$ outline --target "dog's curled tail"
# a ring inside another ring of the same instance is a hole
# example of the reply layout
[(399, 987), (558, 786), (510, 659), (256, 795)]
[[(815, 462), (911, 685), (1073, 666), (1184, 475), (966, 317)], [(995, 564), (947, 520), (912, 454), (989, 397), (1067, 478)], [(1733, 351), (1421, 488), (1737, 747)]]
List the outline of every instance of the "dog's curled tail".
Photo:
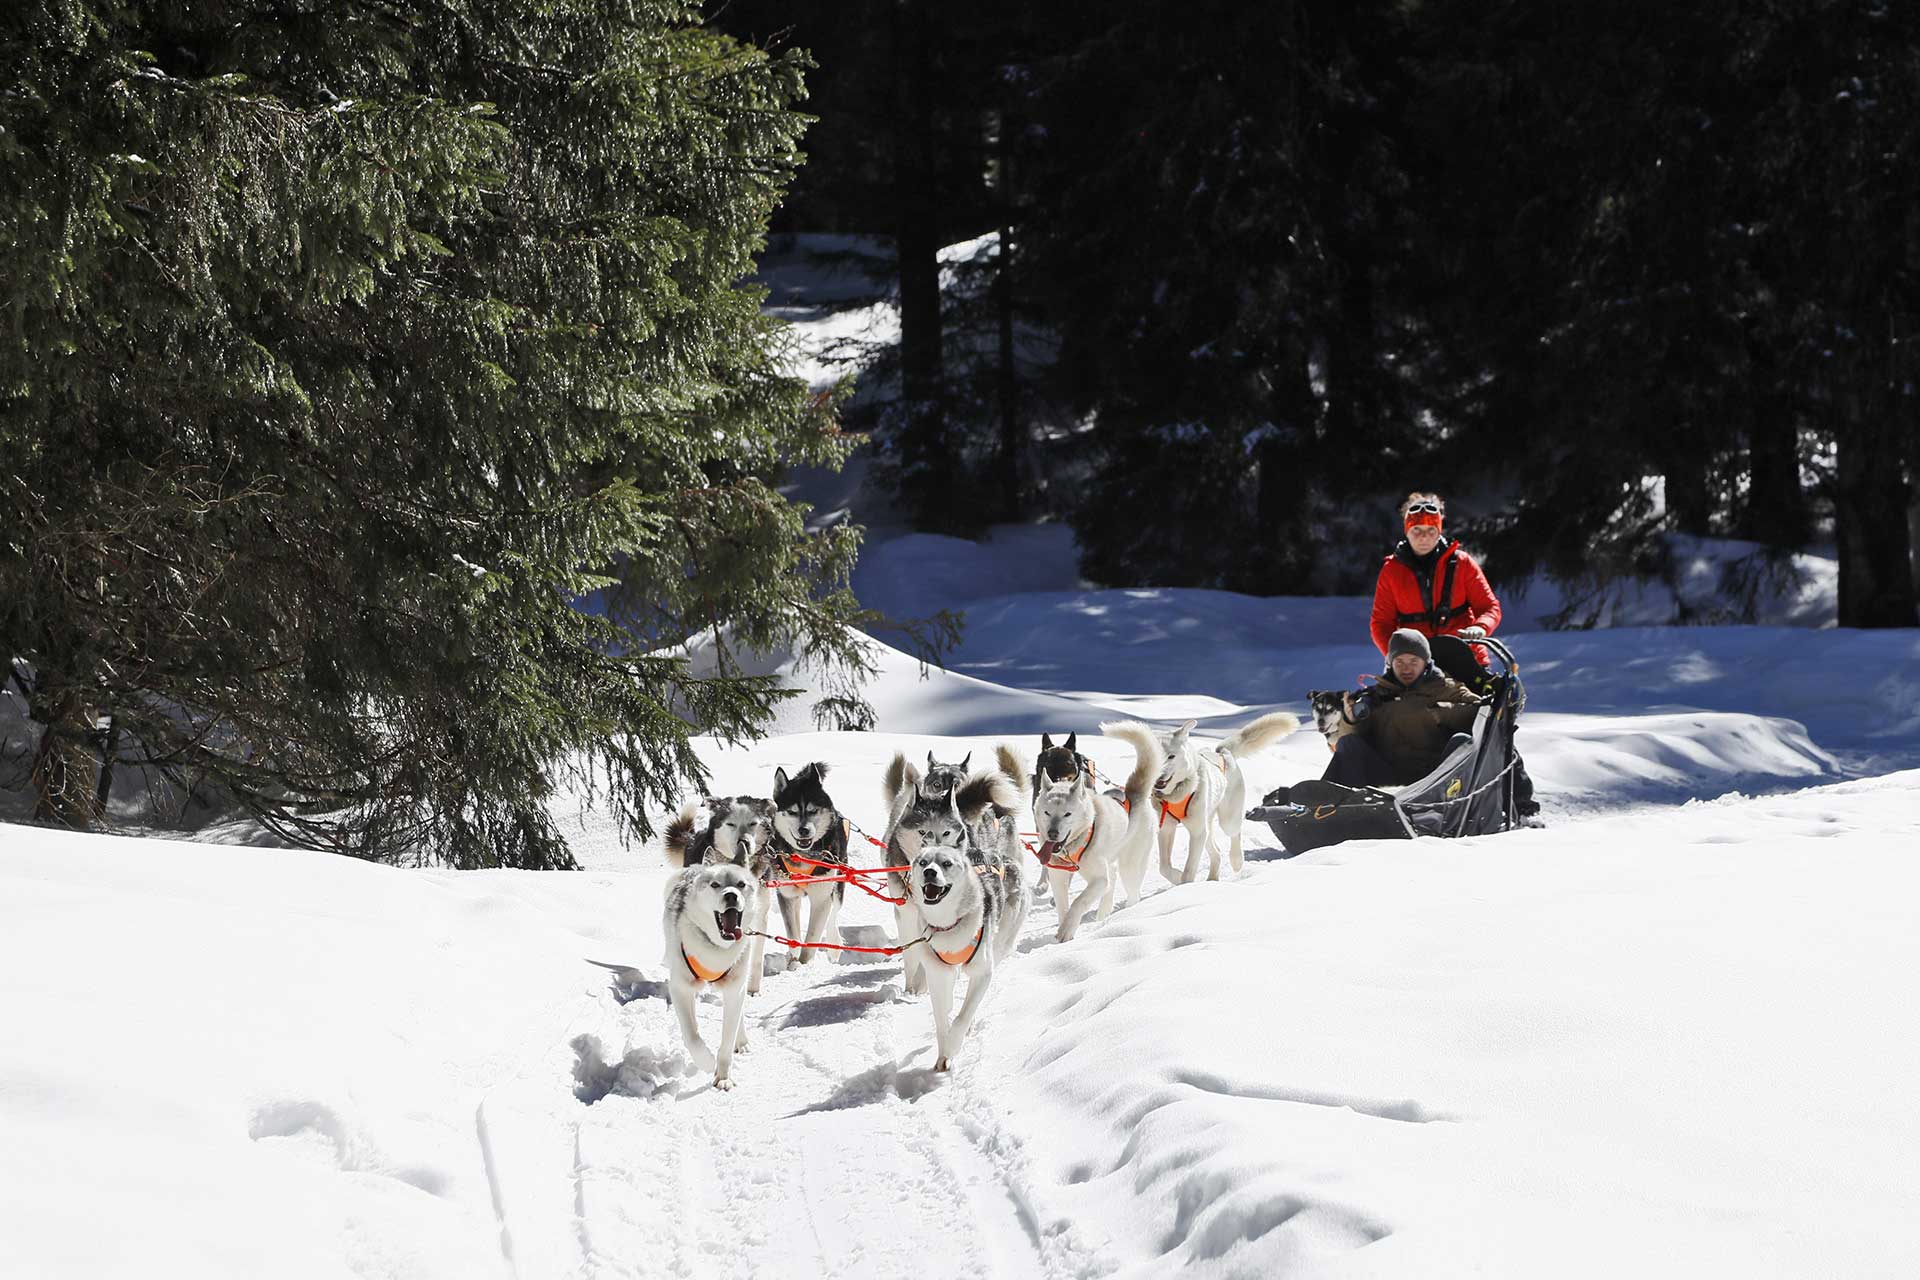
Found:
[(1153, 781), (1162, 766), (1164, 755), (1158, 739), (1151, 729), (1139, 721), (1106, 722), (1099, 726), (1102, 735), (1130, 743), (1136, 752), (1136, 763), (1124, 786), (1124, 794), (1131, 812), (1141, 812)]
[(1272, 712), (1258, 718), (1231, 734), (1216, 746), (1215, 751), (1224, 758), (1245, 757), (1262, 751), (1299, 727), (1298, 717), (1286, 712)]
[(1001, 743), (995, 745), (995, 758), (1000, 771), (1012, 779), (1017, 787), (1024, 787), (1030, 781), (1031, 772), (1016, 748), (1009, 744)]
[(970, 775), (956, 793), (957, 806), (962, 816), (971, 823), (984, 808), (991, 805), (999, 815), (1011, 814), (1017, 810), (1019, 803), (1019, 790), (1011, 779), (997, 768), (978, 771)]
[(667, 852), (672, 855), (677, 865), (683, 868), (687, 865), (687, 856), (693, 842), (696, 823), (696, 807), (689, 802), (667, 825), (664, 831), (664, 846)]
[(890, 810), (894, 808), (908, 788), (917, 786), (921, 779), (920, 771), (900, 752), (896, 751), (886, 769), (883, 779), (883, 790)]

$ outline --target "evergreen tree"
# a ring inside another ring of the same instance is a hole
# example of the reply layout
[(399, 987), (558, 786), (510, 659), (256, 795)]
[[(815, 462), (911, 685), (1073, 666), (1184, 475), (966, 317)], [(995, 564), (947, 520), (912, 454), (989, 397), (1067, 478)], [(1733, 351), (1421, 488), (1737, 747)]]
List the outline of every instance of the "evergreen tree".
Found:
[(1425, 451), (1422, 382), (1406, 375), (1429, 362), (1431, 342), (1397, 295), (1398, 261), (1411, 245), (1404, 217), (1405, 172), (1392, 131), (1396, 49), (1403, 30), (1394, 6), (1287, 3), (1259, 7), (1135, 0), (1106, 8), (1100, 28), (1039, 71), (1044, 138), (1029, 179), (1034, 214), (1025, 249), (1043, 317), (1061, 334), (1060, 394), (1093, 424), (1100, 470), (1075, 518), (1088, 575), (1103, 581), (1219, 586), (1258, 592), (1353, 588), (1368, 556), (1330, 563), (1320, 555), (1352, 495), (1393, 489), (1392, 464)]
[[(125, 758), (221, 789), (284, 835), (369, 856), (421, 855), (461, 866), (568, 864), (547, 803), (569, 781), (600, 795), (630, 834), (647, 834), (646, 811), (705, 781), (687, 735), (751, 736), (781, 691), (727, 670), (699, 679), (665, 647), (710, 626), (759, 648), (790, 644), (843, 671), (858, 664), (845, 585), (856, 532), (805, 533), (800, 510), (772, 488), (782, 465), (842, 458), (829, 406), (778, 372), (778, 336), (741, 280), (798, 154), (801, 57), (773, 59), (700, 26), (698, 10), (677, 0), (309, 0), (303, 3), (24, 0), (0, 34), (11, 83), (0, 91), (0, 269), (11, 303), (0, 323), (0, 642), (43, 730), (35, 767), (41, 819), (83, 825), (99, 803), (89, 752), (108, 723)], [(578, 606), (609, 587), (604, 615)]]

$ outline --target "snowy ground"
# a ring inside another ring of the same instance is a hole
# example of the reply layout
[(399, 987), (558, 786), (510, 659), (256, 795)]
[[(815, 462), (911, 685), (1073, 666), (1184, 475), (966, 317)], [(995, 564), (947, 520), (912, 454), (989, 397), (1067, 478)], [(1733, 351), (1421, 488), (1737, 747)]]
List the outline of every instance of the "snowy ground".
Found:
[[(622, 849), (599, 814), (566, 811), (582, 874), (406, 872), (308, 853), (0, 829), (0, 1277), (690, 1277), (1511, 1276), (1911, 1276), (1920, 1273), (1920, 1062), (1916, 839), (1920, 832), (1920, 633), (1823, 630), (1831, 589), (1815, 564), (1763, 605), (1767, 626), (1538, 632), (1529, 625), (1561, 600), (1512, 601), (1509, 627), (1531, 694), (1520, 736), (1550, 825), (1475, 840), (1355, 843), (1284, 861), (1256, 847), (1243, 875), (1176, 888), (1151, 875), (1147, 900), (1059, 945), (1043, 903), (950, 1076), (931, 1073), (931, 1016), (885, 961), (772, 966), (726, 1095), (688, 1069), (662, 983), (659, 848)], [(882, 766), (895, 749), (948, 759), (1074, 730), (1108, 772), (1124, 772), (1124, 749), (1090, 736), (1103, 718), (1200, 719), (1208, 737), (1377, 668), (1361, 600), (1251, 599), (1214, 592), (1086, 590), (1059, 528), (1000, 529), (983, 545), (909, 534), (870, 547), (855, 585), (894, 616), (964, 607), (967, 638), (944, 672), (882, 649), (873, 734), (814, 733), (804, 698), (754, 747), (703, 746), (716, 790), (766, 792), (774, 767), (824, 759), (842, 809), (877, 834)], [(1319, 773), (1326, 747), (1306, 731), (1247, 763), (1253, 790)], [(856, 894), (843, 918), (847, 942), (882, 940), (883, 910)], [(1707, 591), (1727, 549), (1704, 548), (1685, 579)], [(1671, 602), (1644, 596), (1610, 619), (1657, 619)], [(635, 966), (646, 978), (625, 986), (587, 958)], [(861, 502), (850, 486), (819, 494), (822, 512)]]
[[(1152, 876), (1149, 900), (1059, 946), (1043, 904), (951, 1077), (933, 1075), (925, 1000), (903, 997), (890, 962), (820, 963), (768, 976), (730, 1095), (688, 1072), (663, 992), (658, 848), (622, 850), (597, 815), (571, 817), (585, 874), (403, 872), (312, 854), (0, 829), (0, 1251), (18, 1276), (1150, 1276), (1183, 1266), (1200, 1275), (1910, 1275), (1920, 1271), (1920, 1124), (1914, 857), (1920, 812), (1920, 634), (1699, 627), (1519, 636), (1532, 699), (1522, 736), (1553, 825), (1474, 841), (1347, 845), (1285, 862), (1257, 850), (1242, 877), (1173, 889)], [(718, 790), (765, 790), (774, 765), (826, 759), (840, 804), (868, 831), (881, 825), (880, 769), (894, 749), (949, 758), (1130, 713), (1161, 722), (1196, 714), (1213, 735), (1374, 665), (1353, 601), (1254, 600), (1203, 592), (1086, 592), (1047, 577), (1018, 538), (1018, 589), (970, 598), (968, 641), (946, 673), (885, 653), (874, 734), (788, 732), (747, 749), (706, 748)], [(1326, 748), (1303, 732), (1248, 764), (1255, 788), (1319, 772)], [(860, 898), (845, 915), (849, 942), (883, 937), (879, 905)], [(624, 989), (587, 957), (637, 966), (650, 980)], [(1094, 755), (1117, 771), (1125, 750), (1095, 739)]]

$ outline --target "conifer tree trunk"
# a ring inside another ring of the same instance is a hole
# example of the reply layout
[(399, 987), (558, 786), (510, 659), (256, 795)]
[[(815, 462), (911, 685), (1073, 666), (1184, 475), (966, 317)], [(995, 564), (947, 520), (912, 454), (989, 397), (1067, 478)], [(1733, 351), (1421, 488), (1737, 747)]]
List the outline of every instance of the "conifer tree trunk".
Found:
[(938, 528), (951, 523), (946, 497), (950, 487), (938, 482), (946, 448), (942, 407), (943, 341), (940, 305), (938, 212), (934, 205), (934, 146), (929, 53), (923, 0), (894, 0), (893, 17), (896, 112), (894, 159), (896, 244), (901, 320), (901, 386), (905, 417), (902, 450), (908, 492), (916, 498), (925, 519)]
[(998, 251), (993, 286), (993, 296), (997, 325), (996, 395), (999, 423), (1001, 483), (1007, 506), (1006, 518), (1011, 521), (1020, 520), (1025, 504), (1023, 473), (1025, 462), (1019, 417), (1011, 269), (1011, 243), (1014, 215), (1010, 171), (1012, 148), (1008, 115), (1002, 111), (997, 132), (997, 192), (1001, 213)]
[(1747, 537), (1779, 549), (1804, 547), (1811, 530), (1807, 501), (1801, 482), (1797, 421), (1793, 404), (1783, 392), (1777, 363), (1760, 342), (1749, 342), (1752, 396), (1748, 441), (1748, 484), (1741, 527)]
[(88, 744), (92, 726), (86, 708), (76, 692), (62, 690), (33, 709), (33, 718), (42, 724), (42, 732), (33, 757), (30, 776), (35, 798), (33, 821), (78, 830), (91, 829), (98, 814), (92, 775), (92, 755)]
[[(1835, 387), (1834, 406), (1836, 411), (1835, 522), (1838, 562), (1838, 624), (1862, 628), (1915, 626), (1920, 617), (1917, 613), (1907, 509), (1912, 490), (1907, 476), (1910, 437), (1916, 424), (1898, 415), (1903, 398), (1885, 394), (1887, 380), (1873, 355), (1852, 363), (1845, 382)], [(1867, 352), (1894, 352), (1891, 315), (1879, 307), (1877, 341), (1866, 345)]]

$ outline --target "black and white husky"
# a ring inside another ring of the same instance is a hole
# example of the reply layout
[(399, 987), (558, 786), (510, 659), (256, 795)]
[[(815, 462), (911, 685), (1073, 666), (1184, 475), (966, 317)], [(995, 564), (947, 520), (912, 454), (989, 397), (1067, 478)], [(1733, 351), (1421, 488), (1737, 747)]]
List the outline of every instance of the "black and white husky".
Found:
[(1043, 778), (1052, 781), (1070, 781), (1085, 771), (1091, 774), (1091, 761), (1077, 750), (1077, 732), (1069, 734), (1062, 743), (1055, 744), (1048, 733), (1042, 733), (1040, 750), (1035, 762), (1031, 788), (1031, 800), (1037, 802)]
[[(768, 847), (782, 879), (804, 879), (833, 873), (833, 866), (815, 866), (815, 862), (848, 866), (848, 826), (822, 784), (829, 767), (823, 762), (812, 762), (790, 777), (784, 767), (776, 769), (773, 791), (773, 837)], [(811, 961), (816, 944), (830, 939), (845, 893), (845, 881), (835, 880), (803, 885), (780, 885), (776, 891), (786, 935), (808, 944), (799, 949), (799, 963)], [(806, 933), (798, 933), (801, 904), (807, 905)]]
[[(1164, 759), (1153, 785), (1152, 796), (1159, 827), (1159, 860), (1162, 873), (1171, 883), (1191, 883), (1197, 876), (1204, 855), (1211, 855), (1210, 880), (1219, 880), (1222, 868), (1222, 848), (1212, 837), (1216, 824), (1225, 838), (1233, 872), (1243, 867), (1242, 831), (1246, 782), (1238, 759), (1257, 753), (1298, 728), (1298, 718), (1286, 712), (1275, 712), (1259, 717), (1231, 734), (1207, 753), (1189, 739), (1197, 721), (1188, 720), (1177, 729), (1157, 736)], [(1186, 865), (1177, 877), (1171, 860), (1175, 832), (1183, 827), (1189, 835)]]
[[(758, 878), (744, 865), (744, 852), (740, 860), (694, 865), (679, 871), (667, 880), (663, 921), (664, 951), (670, 996), (686, 1050), (699, 1070), (713, 1070), (715, 1089), (731, 1089), (730, 1068), (733, 1052), (747, 1048), (742, 1014), (752, 956), (745, 925), (764, 891)], [(722, 997), (722, 1022), (717, 1051), (708, 1047), (699, 1034), (696, 1015), (697, 992), (711, 985)]]
[[(996, 771), (975, 775), (940, 801), (920, 795), (904, 812), (893, 833), (906, 857), (909, 903), (922, 931), (906, 955), (916, 954), (933, 1009), (937, 1072), (949, 1070), (979, 1011), (997, 965), (1012, 953), (1024, 923), (1027, 905), (1020, 862), (977, 847), (963, 806), (970, 791), (978, 787), (997, 794), (996, 803), (1010, 807), (1018, 804), (1014, 782)], [(969, 981), (958, 1016), (952, 1015), (953, 990), (962, 973)]]
[[(887, 867), (908, 867), (916, 832), (931, 823), (944, 824), (951, 805), (966, 828), (968, 854), (980, 861), (1018, 864), (1017, 791), (1011, 778), (992, 770), (970, 775), (965, 772), (971, 753), (957, 765), (937, 762), (929, 752), (927, 773), (923, 775), (902, 753), (895, 754), (882, 780), (890, 814), (885, 843)], [(888, 873), (889, 896), (906, 900), (895, 905), (896, 945), (906, 946), (922, 933), (922, 922), (909, 889), (907, 871)], [(921, 948), (912, 946), (902, 954), (904, 990), (911, 995), (927, 990)]]
[(1340, 691), (1325, 691), (1315, 690), (1309, 692), (1309, 700), (1316, 727), (1324, 738), (1330, 751), (1335, 750), (1340, 739), (1356, 731), (1354, 723), (1345, 717), (1344, 700), (1348, 695)]
[[(1154, 820), (1147, 801), (1150, 787), (1164, 755), (1152, 730), (1136, 721), (1102, 724), (1101, 733), (1133, 745), (1137, 761), (1121, 792), (1125, 804), (1096, 790), (1090, 770), (1082, 769), (1070, 780), (1042, 779), (1032, 814), (1041, 843), (1035, 854), (1046, 869), (1059, 918), (1056, 940), (1070, 941), (1087, 914), (1098, 904), (1103, 920), (1113, 909), (1117, 881), (1124, 881), (1129, 903), (1138, 902), (1152, 847)], [(1068, 897), (1075, 872), (1085, 877), (1085, 886), (1077, 897)], [(1009, 748), (1002, 758), (1014, 762)]]

